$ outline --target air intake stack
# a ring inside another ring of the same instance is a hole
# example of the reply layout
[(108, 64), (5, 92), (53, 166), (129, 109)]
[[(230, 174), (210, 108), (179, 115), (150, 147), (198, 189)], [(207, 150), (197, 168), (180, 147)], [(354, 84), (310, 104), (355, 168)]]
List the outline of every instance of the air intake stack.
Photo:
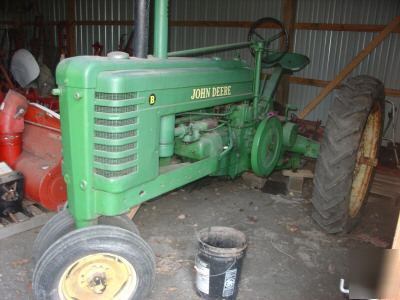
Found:
[(154, 56), (158, 58), (166, 59), (168, 50), (168, 0), (155, 0), (154, 7)]

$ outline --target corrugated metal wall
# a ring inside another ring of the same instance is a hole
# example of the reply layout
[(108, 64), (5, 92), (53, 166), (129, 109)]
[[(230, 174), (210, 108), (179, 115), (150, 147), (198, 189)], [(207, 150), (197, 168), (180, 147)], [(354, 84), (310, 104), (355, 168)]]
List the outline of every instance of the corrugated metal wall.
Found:
[[(294, 41), (294, 51), (308, 55), (311, 60), (310, 65), (295, 75), (318, 79), (330, 80), (371, 40), (376, 33), (296, 30)], [(296, 22), (367, 24), (386, 24), (395, 16), (400, 14), (400, 0), (298, 0)], [(170, 20), (252, 21), (265, 16), (281, 18), (281, 0), (170, 0)], [(352, 74), (369, 74), (381, 79), (388, 88), (400, 89), (400, 61), (397, 57), (400, 52), (400, 34), (391, 34), (381, 45), (356, 68)], [(185, 27), (171, 27), (170, 32), (170, 50), (179, 50), (209, 45), (243, 41), (247, 38), (247, 29), (233, 28)], [(98, 41), (104, 46), (104, 53), (117, 49), (121, 37), (128, 38), (132, 27), (128, 25), (84, 25), (76, 27), (77, 55), (93, 54), (92, 44)], [(133, 20), (134, 8), (134, 0), (76, 0), (76, 21), (95, 20), (93, 21)], [(290, 88), (289, 102), (296, 105), (301, 109), (319, 92), (321, 88), (292, 84)], [(43, 13), (46, 20), (65, 20), (65, 0), (39, 0), (39, 10)], [(310, 114), (309, 119), (321, 119), (324, 123), (332, 98), (332, 94)], [(237, 51), (217, 54), (223, 57), (231, 57), (237, 53), (251, 64), (252, 60), (248, 49)], [(56, 43), (55, 34), (53, 30), (51, 42)], [(400, 142), (400, 121), (397, 135)], [(400, 99), (394, 99), (399, 107)]]
[[(296, 30), (294, 46), (294, 51), (305, 54), (310, 57), (311, 61), (310, 65), (296, 75), (311, 78), (330, 80), (360, 51), (368, 44), (376, 33)], [(396, 15), (400, 15), (400, 1), (396, 0), (350, 0), (319, 1), (311, 0), (298, 0), (297, 17), (297, 22), (364, 24), (388, 24)], [(374, 76), (383, 81), (386, 87), (400, 89), (400, 60), (396, 58), (400, 52), (400, 34), (392, 34), (386, 39), (349, 75), (368, 74)], [(301, 108), (305, 106), (307, 102), (318, 94), (321, 88), (292, 84), (290, 90), (290, 97), (289, 102), (297, 105)], [(327, 112), (332, 100), (332, 94), (310, 114), (309, 118), (326, 120)], [(398, 137), (400, 142), (400, 122), (398, 122)], [(397, 103), (400, 107), (400, 99), (394, 99)]]
[[(376, 33), (303, 30), (296, 30), (294, 40), (294, 51), (310, 56), (311, 64), (297, 74), (296, 76), (326, 80), (331, 80), (361, 50), (368, 44)], [(298, 0), (296, 22), (325, 23), (370, 24), (388, 24), (396, 15), (400, 15), (400, 0)], [(174, 0), (171, 15), (172, 20), (189, 20), (250, 21), (266, 16), (281, 18), (281, 0), (264, 1), (260, 0), (241, 1), (213, 0), (200, 1), (192, 0)], [(352, 72), (351, 76), (362, 74), (368, 74), (376, 77), (384, 82), (386, 87), (400, 89), (400, 61), (397, 57), (400, 52), (400, 34), (392, 34), (379, 46)], [(171, 49), (174, 50), (204, 46), (219, 43), (245, 41), (248, 29), (227, 28), (176, 28), (171, 28)], [(321, 88), (296, 84), (292, 84), (290, 88), (289, 103), (297, 105), (300, 110), (312, 99), (318, 94)], [(333, 94), (332, 94), (308, 116), (309, 119), (326, 121)], [(251, 62), (248, 50), (240, 50), (241, 56)], [(397, 125), (397, 138), (400, 143), (400, 119)], [(400, 99), (392, 99), (396, 103), (400, 112)], [(233, 53), (227, 53), (220, 56), (228, 57)]]
[[(126, 25), (101, 25), (91, 26), (83, 25), (76, 28), (77, 48), (77, 55), (92, 54), (93, 50), (92, 45), (97, 42), (98, 42), (104, 46), (103, 54), (115, 50), (117, 50), (121, 37), (124, 37), (125, 41), (128, 39), (133, 27)], [(113, 21), (124, 20), (122, 21), (132, 20), (133, 25), (134, 5), (134, 1), (130, 0), (76, 0), (76, 21), (83, 21), (91, 20), (100, 21)]]
[[(255, 0), (248, 1), (238, 0), (205, 0), (201, 1), (193, 0), (173, 0), (171, 4), (171, 20), (196, 20), (219, 21), (251, 21), (265, 16), (269, 16), (279, 18), (281, 13), (281, 0), (269, 0), (265, 1)], [(221, 27), (217, 28), (207, 27), (172, 27), (170, 30), (170, 51), (193, 48), (226, 43), (242, 42), (247, 40), (248, 28), (225, 28)], [(228, 58), (239, 53), (242, 58), (250, 62), (251, 56), (248, 49), (239, 50), (222, 53), (218, 53), (218, 56)]]

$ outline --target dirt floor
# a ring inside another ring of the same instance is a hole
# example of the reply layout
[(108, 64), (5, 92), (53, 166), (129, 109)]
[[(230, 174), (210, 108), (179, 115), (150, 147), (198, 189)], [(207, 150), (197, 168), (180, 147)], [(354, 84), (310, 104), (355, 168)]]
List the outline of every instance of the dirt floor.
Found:
[[(310, 217), (311, 206), (309, 200), (287, 196), (274, 196), (247, 187), (242, 180), (228, 181), (207, 178), (147, 203), (141, 207), (135, 219), (143, 237), (150, 243), (157, 257), (157, 269), (156, 282), (150, 299), (199, 299), (193, 288), (194, 269), (193, 264), (197, 248), (196, 239), (196, 231), (211, 225), (231, 226), (242, 231), (247, 235), (249, 243), (243, 269), (238, 299), (344, 299), (339, 290), (339, 279), (348, 277), (348, 265), (347, 256), (349, 249), (360, 247), (390, 247), (398, 209), (392, 200), (370, 196), (365, 212), (365, 216), (355, 231), (348, 235), (325, 235), (313, 222)], [(39, 229), (35, 229), (0, 241), (0, 299), (31, 299), (31, 287), (30, 280), (33, 266), (30, 257), (32, 244)]]

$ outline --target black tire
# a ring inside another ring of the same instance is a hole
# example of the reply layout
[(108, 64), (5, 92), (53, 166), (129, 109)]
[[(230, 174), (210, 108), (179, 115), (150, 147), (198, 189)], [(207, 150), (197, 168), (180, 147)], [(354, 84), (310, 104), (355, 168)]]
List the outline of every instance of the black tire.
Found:
[[(74, 220), (68, 210), (64, 209), (52, 217), (42, 228), (38, 234), (34, 242), (32, 252), (32, 256), (35, 262), (39, 260), (43, 253), (57, 240), (68, 233), (76, 229), (75, 225)], [(118, 216), (103, 216), (99, 217), (98, 222), (99, 225), (106, 225), (119, 227), (125, 229), (134, 233), (140, 235), (139, 231), (134, 222), (125, 215), (120, 215)]]
[[(59, 299), (58, 293), (58, 289), (61, 278), (68, 278), (70, 274), (63, 276), (68, 267), (74, 267), (79, 260), (92, 254), (116, 255), (124, 259), (133, 266), (137, 276), (136, 288), (131, 295), (123, 299), (145, 299), (151, 292), (155, 276), (155, 260), (153, 251), (147, 243), (139, 236), (127, 230), (112, 226), (98, 225), (72, 231), (59, 239), (49, 248), (39, 260), (34, 270), (33, 275), (32, 286), (34, 294), (37, 300), (42, 300)], [(79, 282), (72, 281), (72, 285), (76, 286)], [(76, 279), (80, 280), (80, 276)]]
[[(358, 76), (349, 79), (336, 91), (333, 104), (329, 112), (324, 135), (321, 145), (320, 155), (316, 164), (314, 180), (314, 188), (312, 202), (314, 207), (312, 217), (324, 230), (330, 233), (348, 232), (353, 228), (359, 219), (361, 210), (354, 216), (349, 216), (349, 204), (352, 187), (353, 175), (355, 169), (360, 141), (369, 115), (379, 105), (383, 115), (384, 107), (384, 86), (379, 80), (368, 76)], [(363, 200), (363, 206), (365, 206), (368, 191)], [(380, 144), (381, 137), (379, 137), (378, 148)]]

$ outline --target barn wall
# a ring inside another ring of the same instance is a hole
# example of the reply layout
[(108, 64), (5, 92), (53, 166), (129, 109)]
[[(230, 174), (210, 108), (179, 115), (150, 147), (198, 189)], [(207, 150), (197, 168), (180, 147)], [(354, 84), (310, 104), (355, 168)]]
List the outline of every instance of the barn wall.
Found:
[[(376, 33), (305, 30), (296, 30), (294, 38), (294, 51), (307, 55), (311, 61), (310, 65), (295, 75), (303, 77), (327, 80), (333, 79), (336, 74), (360, 51), (366, 46)], [(396, 0), (298, 0), (296, 22), (326, 23), (369, 24), (388, 24), (396, 15), (400, 15), (400, 2)], [(281, 17), (281, 1), (277, 0), (223, 1), (208, 0), (204, 1), (189, 0), (175, 0), (171, 16), (172, 20), (209, 20), (252, 21), (264, 16)], [(400, 89), (400, 60), (396, 58), (400, 50), (400, 34), (396, 33), (391, 35), (379, 46), (352, 72), (351, 76), (362, 74), (368, 74), (376, 77), (384, 82), (386, 87)], [(236, 42), (245, 40), (247, 35), (247, 29), (229, 28), (192, 28), (176, 27), (171, 29), (171, 46), (173, 50), (205, 46), (217, 43)], [(312, 99), (318, 94), (321, 88), (295, 84), (290, 84), (289, 103), (294, 104), (301, 110)], [(309, 115), (307, 119), (326, 121), (328, 110), (332, 102), (333, 93)], [(241, 57), (252, 62), (248, 50), (240, 50)], [(387, 97), (396, 103), (400, 112), (400, 98)], [(400, 121), (399, 119), (396, 134), (398, 143), (400, 141)], [(226, 57), (232, 53), (220, 55)]]
[[(376, 33), (305, 30), (296, 30), (294, 38), (294, 51), (310, 56), (311, 64), (295, 75), (310, 78), (330, 80), (362, 49), (366, 46)], [(386, 24), (395, 16), (400, 14), (400, 0), (298, 0), (296, 22), (364, 24)], [(170, 0), (170, 20), (252, 21), (265, 16), (281, 17), (281, 0)], [(400, 60), (396, 57), (400, 50), (400, 34), (392, 34), (378, 47), (350, 75), (365, 74), (373, 75), (383, 81), (386, 87), (400, 89)], [(168, 47), (171, 51), (224, 43), (244, 41), (247, 37), (247, 28), (178, 27), (171, 27), (169, 34), (170, 43)], [(77, 55), (93, 54), (92, 44), (99, 41), (104, 47), (104, 53), (117, 49), (121, 37), (127, 39), (132, 30), (131, 25), (101, 25), (81, 25), (75, 27)], [(133, 21), (134, 7), (134, 0), (76, 0), (76, 21), (95, 20), (93, 21)], [(26, 13), (21, 18), (25, 20), (32, 20), (34, 14), (40, 11), (48, 21), (66, 20), (65, 1), (49, 0), (37, 0), (37, 6), (30, 16)], [(301, 109), (321, 91), (318, 87), (290, 84), (289, 103), (295, 104)], [(327, 113), (332, 101), (331, 95), (309, 115), (308, 119), (326, 121)], [(251, 64), (253, 60), (247, 49), (217, 54), (225, 58), (239, 55)], [(16, 18), (13, 14), (7, 14), (6, 10), (14, 6), (12, 1), (4, 1), (7, 3), (0, 12), (0, 20)], [(56, 45), (55, 26), (49, 32), (48, 46)], [(396, 105), (400, 106), (400, 98), (387, 97), (395, 101)], [(400, 120), (397, 132), (397, 139), (400, 143)], [(32, 34), (32, 28), (27, 28), (28, 34)]]
[[(360, 51), (367, 45), (377, 33), (300, 30), (296, 30), (294, 44), (294, 51), (310, 56), (311, 62), (308, 67), (296, 74), (296, 76), (326, 80), (332, 79)], [(298, 0), (296, 22), (359, 24), (388, 24), (395, 16), (400, 15), (400, 2), (396, 0), (383, 0), (379, 1), (371, 0), (336, 0), (330, 1)], [(400, 60), (396, 58), (400, 50), (400, 34), (390, 34), (349, 76), (367, 74), (376, 77), (385, 83), (388, 88), (400, 89)], [(301, 85), (291, 84), (289, 102), (302, 108), (314, 97), (318, 94), (321, 88)], [(327, 113), (332, 101), (333, 93), (308, 116), (314, 120), (319, 119), (326, 121)], [(387, 97), (395, 102), (400, 112), (400, 98)], [(400, 142), (400, 120), (397, 125), (397, 141)]]

